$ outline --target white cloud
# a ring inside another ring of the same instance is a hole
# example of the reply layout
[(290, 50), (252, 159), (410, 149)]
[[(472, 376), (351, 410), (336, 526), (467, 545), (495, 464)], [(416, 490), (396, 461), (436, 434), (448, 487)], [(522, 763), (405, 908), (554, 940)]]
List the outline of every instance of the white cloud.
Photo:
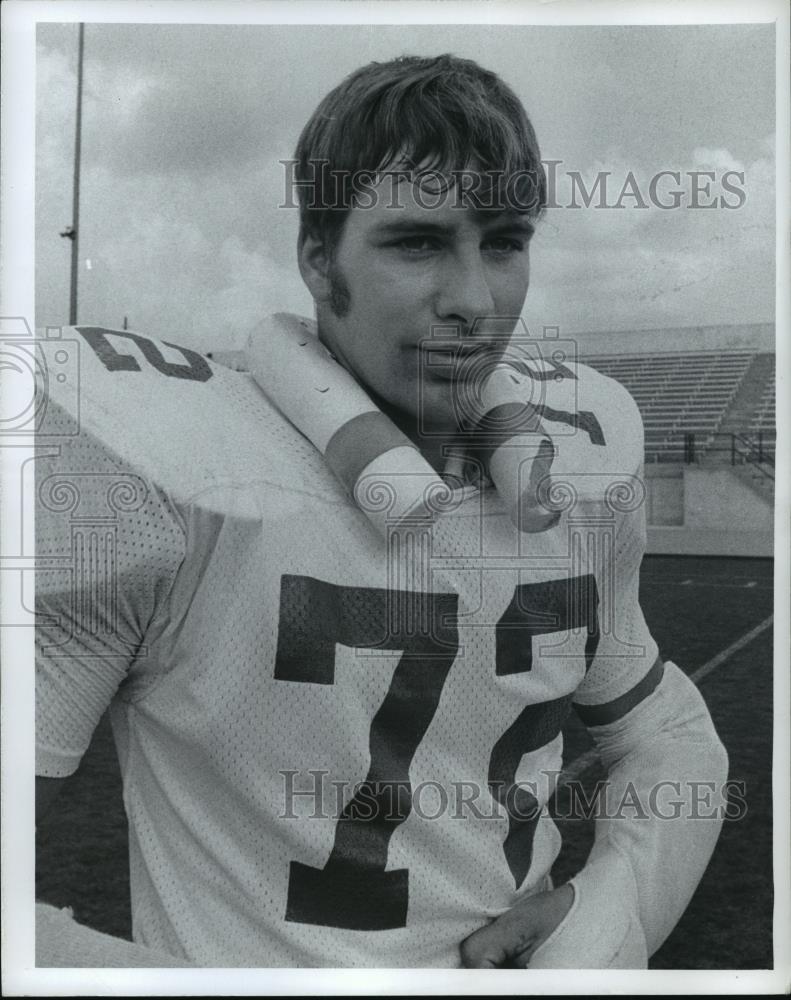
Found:
[[(550, 211), (534, 242), (532, 285), (524, 315), (535, 326), (560, 324), (567, 332), (575, 331), (757, 322), (772, 319), (774, 306), (774, 161), (763, 156), (743, 165), (725, 149), (698, 148), (690, 151), (687, 167), (681, 168), (685, 201), (683, 207), (667, 211), (651, 206), (647, 209), (562, 208)], [(724, 194), (733, 205), (736, 197), (722, 190), (721, 181), (724, 170), (744, 170), (744, 204), (738, 208), (692, 208), (692, 171), (705, 168), (718, 173), (708, 197), (699, 197), (700, 204)], [(614, 157), (606, 164), (598, 160), (587, 173), (589, 186), (597, 170), (609, 170), (615, 180), (633, 169), (647, 201), (649, 173)], [(616, 198), (619, 186), (617, 181), (612, 188)], [(761, 142), (761, 153), (771, 143)]]
[(714, 149), (703, 147), (696, 147), (692, 153), (692, 163), (694, 169), (706, 169), (718, 171), (744, 171), (744, 164), (735, 158), (727, 149), (721, 148)]

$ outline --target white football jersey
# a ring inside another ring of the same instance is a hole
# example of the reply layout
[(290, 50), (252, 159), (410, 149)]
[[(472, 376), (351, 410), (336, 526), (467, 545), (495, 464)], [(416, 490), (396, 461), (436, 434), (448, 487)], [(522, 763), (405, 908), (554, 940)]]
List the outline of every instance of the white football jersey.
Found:
[[(597, 723), (626, 710), (658, 681), (657, 652), (638, 606), (638, 573), (644, 543), (640, 415), (623, 387), (580, 365), (565, 369), (564, 385), (547, 380), (543, 421), (555, 444), (555, 526), (519, 535), (493, 489), (460, 489), (433, 522), (399, 526), (386, 539), (347, 495), (315, 448), (274, 408), (248, 375), (213, 365), (198, 354), (128, 332), (79, 327), (63, 335), (73, 358), (66, 379), (50, 384), (37, 458), (37, 774), (64, 777), (76, 769), (102, 712), (111, 704), (129, 822), (134, 940), (205, 966), (458, 966), (460, 941), (525, 895), (543, 890), (560, 841), (545, 807), (561, 764), (561, 727), (574, 701), (585, 721)], [(569, 381), (582, 419), (568, 418)]]

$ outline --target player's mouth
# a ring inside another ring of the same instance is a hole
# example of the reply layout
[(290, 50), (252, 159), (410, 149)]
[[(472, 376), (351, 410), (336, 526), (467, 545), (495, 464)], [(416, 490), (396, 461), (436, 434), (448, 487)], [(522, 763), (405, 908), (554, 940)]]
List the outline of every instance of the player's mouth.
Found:
[(504, 345), (500, 342), (476, 342), (478, 343), (423, 344), (418, 347), (421, 370), (426, 377), (449, 381), (464, 380), (474, 376), (479, 377), (489, 359), (493, 365), (501, 358)]

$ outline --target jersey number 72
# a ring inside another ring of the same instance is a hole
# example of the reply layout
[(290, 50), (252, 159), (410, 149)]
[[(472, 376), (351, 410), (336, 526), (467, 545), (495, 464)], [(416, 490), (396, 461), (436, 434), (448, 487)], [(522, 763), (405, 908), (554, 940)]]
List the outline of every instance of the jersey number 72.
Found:
[[(281, 580), (280, 609), (275, 678), (286, 682), (333, 684), (336, 646), (402, 650), (388, 690), (370, 725), (370, 771), (340, 815), (330, 856), (321, 870), (294, 860), (290, 865), (286, 920), (360, 930), (382, 930), (407, 926), (409, 869), (385, 870), (390, 837), (411, 811), (410, 763), (436, 712), (444, 684), (458, 651), (457, 594), (418, 593), (333, 585), (307, 576), (284, 575)], [(586, 628), (585, 661), (588, 669), (598, 646), (598, 593), (593, 575), (517, 585), (509, 606), (496, 625), (496, 673), (500, 675), (529, 671), (532, 667), (531, 638), (536, 635)], [(533, 835), (541, 808), (529, 791), (518, 785), (518, 799), (514, 798), (515, 775), (523, 754), (543, 747), (558, 735), (571, 706), (571, 694), (545, 703), (527, 705), (492, 747), (487, 778), (490, 792), (507, 810), (509, 829), (502, 848), (517, 888), (523, 881), (531, 864)]]

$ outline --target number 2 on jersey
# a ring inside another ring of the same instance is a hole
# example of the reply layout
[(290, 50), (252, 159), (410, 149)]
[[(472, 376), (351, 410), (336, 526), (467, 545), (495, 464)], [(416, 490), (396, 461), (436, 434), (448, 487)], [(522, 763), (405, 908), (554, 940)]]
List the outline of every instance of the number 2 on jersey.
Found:
[[(369, 739), (370, 763), (368, 774), (339, 817), (333, 848), (323, 869), (291, 861), (285, 920), (360, 930), (383, 930), (406, 926), (408, 899), (408, 869), (385, 870), (390, 838), (411, 811), (410, 763), (437, 709), (446, 678), (458, 651), (457, 594), (417, 593), (333, 585), (308, 576), (282, 576), (275, 679), (316, 684), (333, 684), (336, 642), (351, 647), (402, 651), (386, 695), (372, 720)], [(598, 597), (593, 575), (517, 586), (511, 603), (496, 626), (496, 674), (512, 674), (532, 669), (531, 636), (587, 627), (586, 666), (591, 662), (598, 640)], [(509, 828), (503, 849), (518, 888), (531, 863), (533, 834), (541, 806), (522, 788), (517, 800), (509, 794), (522, 755), (555, 739), (570, 708), (571, 695), (547, 703), (527, 706), (492, 748), (488, 778), (490, 792), (508, 812)]]

